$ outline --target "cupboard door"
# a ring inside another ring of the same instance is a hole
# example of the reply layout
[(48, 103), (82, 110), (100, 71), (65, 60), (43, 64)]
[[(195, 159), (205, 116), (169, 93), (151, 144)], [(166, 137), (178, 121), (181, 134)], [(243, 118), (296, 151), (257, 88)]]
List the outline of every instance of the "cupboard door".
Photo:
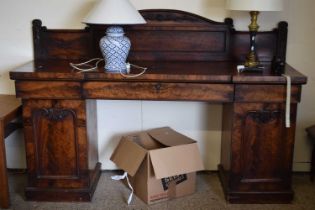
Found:
[(85, 102), (78, 100), (28, 100), (24, 102), (23, 116), (25, 127), (27, 157), (30, 183), (31, 186), (42, 187), (83, 187), (87, 185), (88, 180), (87, 173), (88, 169), (87, 162), (87, 146), (85, 114)]
[(234, 124), (232, 137), (232, 158), (233, 162), (231, 166), (232, 176), (231, 175), (232, 183), (231, 188), (238, 191), (283, 191), (291, 189), (291, 173), (293, 153), (295, 123), (296, 105), (291, 105), (291, 128), (285, 128), (285, 104), (246, 103), (236, 103), (234, 106)]
[(79, 178), (78, 155), (78, 139), (76, 135), (75, 118), (76, 118), (74, 110), (55, 108), (50, 108), (48, 109), (37, 109), (33, 111), (32, 121), (34, 130), (34, 142), (37, 156), (36, 159), (36, 166), (37, 176), (41, 178)]

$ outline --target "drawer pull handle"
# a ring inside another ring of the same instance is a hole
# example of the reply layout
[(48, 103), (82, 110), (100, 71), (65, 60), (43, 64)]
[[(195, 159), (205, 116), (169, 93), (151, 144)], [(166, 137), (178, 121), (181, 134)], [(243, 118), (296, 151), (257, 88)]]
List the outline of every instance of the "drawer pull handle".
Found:
[(156, 93), (159, 93), (161, 89), (162, 85), (159, 83), (155, 85), (154, 86)]

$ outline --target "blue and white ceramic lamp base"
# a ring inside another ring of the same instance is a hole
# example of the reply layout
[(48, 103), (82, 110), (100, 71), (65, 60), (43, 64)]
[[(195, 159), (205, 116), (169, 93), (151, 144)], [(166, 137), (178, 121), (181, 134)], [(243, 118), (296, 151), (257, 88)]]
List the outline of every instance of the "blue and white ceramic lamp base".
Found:
[(125, 35), (124, 37), (124, 31), (122, 27), (118, 26), (111, 26), (107, 28), (106, 32), (106, 36), (103, 37), (100, 41), (99, 46), (100, 44), (100, 49), (105, 61), (105, 71), (111, 73), (127, 73), (126, 62), (127, 57), (129, 53), (131, 45), (129, 38), (128, 39)]

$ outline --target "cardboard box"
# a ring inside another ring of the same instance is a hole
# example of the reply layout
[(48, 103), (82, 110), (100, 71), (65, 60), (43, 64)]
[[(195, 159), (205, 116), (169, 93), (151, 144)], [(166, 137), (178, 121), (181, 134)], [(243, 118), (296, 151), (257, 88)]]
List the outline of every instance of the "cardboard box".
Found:
[(195, 189), (196, 171), (204, 170), (204, 167), (196, 141), (175, 131), (168, 127), (163, 127), (130, 135), (123, 137), (110, 158), (120, 168), (128, 173), (131, 184), (135, 190), (135, 194), (146, 203), (150, 204), (175, 198), (194, 193)]

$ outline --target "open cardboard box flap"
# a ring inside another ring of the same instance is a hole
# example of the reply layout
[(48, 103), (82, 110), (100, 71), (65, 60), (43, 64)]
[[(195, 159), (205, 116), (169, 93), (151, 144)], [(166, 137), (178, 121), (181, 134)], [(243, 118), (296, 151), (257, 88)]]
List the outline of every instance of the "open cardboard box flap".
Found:
[(154, 170), (155, 176), (158, 179), (202, 170), (204, 169), (203, 163), (200, 157), (200, 153), (196, 141), (190, 138), (175, 131), (169, 127), (163, 127), (161, 128), (153, 129), (147, 132), (153, 139), (168, 147), (149, 151), (150, 159)]
[(155, 176), (158, 179), (193, 172), (201, 170), (205, 170), (204, 169), (203, 163), (200, 157), (200, 153), (198, 147), (196, 143), (192, 144), (182, 145), (155, 150), (151, 150), (149, 153), (152, 165), (154, 170)]
[(117, 146), (110, 159), (111, 160), (120, 168), (127, 172), (129, 175), (134, 176), (140, 166), (146, 155), (147, 151), (147, 150), (142, 147), (134, 142), (129, 138), (127, 137), (123, 137), (118, 146)]
[(148, 134), (155, 140), (166, 146), (175, 146), (179, 145), (195, 143), (196, 141), (188, 137), (177, 132), (169, 127), (161, 127), (163, 128), (159, 128), (153, 129), (148, 131)]

